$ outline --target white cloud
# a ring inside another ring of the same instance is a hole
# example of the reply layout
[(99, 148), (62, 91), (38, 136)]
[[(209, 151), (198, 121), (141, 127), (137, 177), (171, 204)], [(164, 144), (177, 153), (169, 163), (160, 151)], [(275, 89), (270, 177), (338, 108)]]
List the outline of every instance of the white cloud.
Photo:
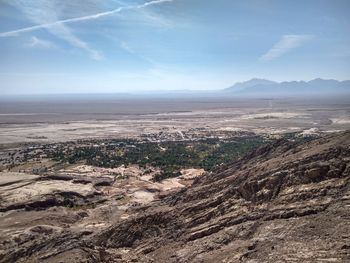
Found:
[(30, 42), (25, 46), (32, 48), (49, 49), (54, 49), (58, 47), (53, 43), (49, 41), (38, 38), (34, 36), (32, 38), (31, 36)]
[[(175, 0), (153, 0), (139, 5), (123, 6), (113, 10), (105, 12), (100, 12), (92, 15), (82, 16), (66, 19), (59, 19), (60, 11), (65, 10), (66, 7), (72, 12), (70, 3), (63, 1), (43, 0), (30, 1), (26, 0), (14, 0), (10, 3), (18, 8), (33, 22), (38, 25), (23, 28), (6, 32), (0, 33), (0, 37), (6, 37), (15, 36), (21, 33), (30, 32), (40, 29), (45, 29), (55, 36), (64, 40), (74, 47), (81, 49), (88, 53), (91, 58), (98, 60), (103, 59), (103, 53), (90, 47), (89, 44), (78, 38), (66, 24), (75, 22), (92, 20), (118, 13), (122, 11), (142, 9), (146, 7), (172, 1)], [(155, 19), (155, 16), (150, 18)], [(68, 6), (64, 5), (68, 3)]]
[(104, 58), (103, 53), (97, 50), (93, 49), (85, 42), (72, 33), (70, 29), (64, 25), (62, 23), (61, 25), (57, 25), (49, 28), (49, 32), (66, 41), (73, 46), (83, 50), (88, 53), (91, 58), (95, 60), (101, 60)]
[(269, 50), (264, 55), (260, 57), (260, 60), (269, 61), (277, 58), (289, 52), (290, 51), (303, 45), (304, 43), (313, 38), (313, 36), (311, 35), (284, 35), (277, 43), (273, 45), (273, 47)]
[[(85, 42), (76, 36), (71, 30), (71, 29), (64, 25), (64, 23), (54, 23), (54, 21), (58, 21), (59, 13), (58, 13), (60, 9), (57, 2), (50, 0), (38, 0), (34, 1), (20, 0), (15, 0), (10, 3), (23, 12), (29, 20), (40, 25), (36, 26), (22, 29), (0, 34), (1, 37), (11, 36), (16, 35), (22, 32), (29, 32), (31, 28), (46, 28), (50, 33), (59, 38), (64, 40), (71, 45), (75, 47), (83, 50), (89, 54), (92, 59), (99, 60), (103, 58), (102, 53), (98, 51), (93, 49)], [(42, 25), (52, 24), (50, 26), (42, 26)]]
[[(49, 21), (44, 21), (35, 26), (28, 27), (11, 31), (0, 33), (0, 37), (4, 37), (15, 36), (21, 33), (34, 31), (40, 29), (46, 29), (50, 30), (50, 28), (70, 23), (97, 19), (103, 17), (112, 15), (126, 10), (141, 9), (146, 7), (163, 3), (168, 2), (172, 2), (175, 0), (153, 0), (155, 1), (150, 1), (140, 5), (124, 6), (110, 11), (97, 13), (92, 15), (83, 16), (72, 18), (60, 20), (58, 19), (54, 20), (50, 19)], [(56, 9), (51, 7), (53, 6), (47, 5), (48, 1), (46, 0), (39, 0), (33, 3), (27, 3), (23, 0), (18, 0), (14, 3), (19, 3), (23, 6), (29, 5), (29, 7), (26, 11), (37, 14), (47, 16), (47, 15), (43, 9), (40, 3), (45, 2), (47, 4), (42, 6), (48, 8), (49, 6), (51, 12)], [(36, 20), (35, 15), (29, 15)]]

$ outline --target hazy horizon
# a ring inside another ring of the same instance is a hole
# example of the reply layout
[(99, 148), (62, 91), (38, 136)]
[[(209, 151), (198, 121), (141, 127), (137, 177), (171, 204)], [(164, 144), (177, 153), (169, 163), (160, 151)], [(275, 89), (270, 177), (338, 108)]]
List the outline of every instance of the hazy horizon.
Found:
[[(140, 90), (118, 91), (100, 91), (96, 90), (92, 91), (79, 91), (77, 92), (73, 89), (69, 91), (61, 92), (59, 90), (55, 90), (51, 92), (13, 93), (2, 93), (3, 98), (30, 97), (48, 97), (56, 96), (67, 97), (96, 95), (105, 96), (112, 95), (116, 95), (128, 97), (133, 96), (138, 96), (143, 97), (147, 96), (152, 97), (168, 95), (184, 95), (188, 94), (205, 95), (223, 96), (227, 96), (227, 93), (222, 93), (238, 84), (247, 83), (251, 81), (258, 80), (265, 80), (275, 82), (276, 84), (287, 83), (307, 83), (311, 81), (319, 80), (328, 81), (336, 81), (340, 83), (350, 81), (350, 79), (343, 80), (333, 79), (326, 79), (318, 78), (307, 80), (295, 80), (277, 81), (269, 79), (253, 78), (248, 80), (232, 83), (234, 84), (218, 89), (200, 89), (196, 90), (188, 89), (170, 89), (146, 90), (148, 89)], [(231, 96), (240, 96), (236, 93), (232, 93)], [(345, 93), (349, 96), (350, 89), (349, 85), (349, 92)], [(256, 96), (261, 98), (261, 95), (257, 95)], [(333, 95), (329, 93), (326, 96)], [(335, 93), (334, 95), (336, 96), (340, 95)], [(265, 95), (269, 96), (272, 94), (267, 94)], [(325, 96), (321, 94), (320, 97)]]

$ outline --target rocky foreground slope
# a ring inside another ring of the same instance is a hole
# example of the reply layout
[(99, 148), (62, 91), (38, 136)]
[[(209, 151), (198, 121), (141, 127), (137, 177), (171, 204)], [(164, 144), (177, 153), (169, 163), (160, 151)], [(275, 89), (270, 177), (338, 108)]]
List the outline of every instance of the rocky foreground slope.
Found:
[(290, 141), (282, 140), (259, 149), (235, 163), (228, 165), (213, 173), (197, 178), (193, 185), (171, 194), (165, 195), (147, 205), (133, 208), (130, 217), (115, 222), (108, 227), (99, 231), (89, 231), (85, 229), (58, 228), (48, 224), (39, 225), (31, 228), (16, 239), (4, 240), (0, 243), (0, 262), (169, 262), (350, 262), (350, 131), (326, 136), (316, 140), (298, 145)]

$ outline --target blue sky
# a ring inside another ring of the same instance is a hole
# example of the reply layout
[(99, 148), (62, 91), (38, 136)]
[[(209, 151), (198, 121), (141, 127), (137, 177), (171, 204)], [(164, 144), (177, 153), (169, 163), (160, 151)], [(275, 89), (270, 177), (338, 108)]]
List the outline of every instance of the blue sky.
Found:
[(279, 81), (290, 80), (308, 80), (319, 77), (323, 78), (350, 79), (350, 1), (342, 0), (167, 0), (0, 0), (0, 90), (2, 94), (123, 92), (154, 90), (212, 90), (225, 88), (238, 81), (243, 81), (255, 77)]

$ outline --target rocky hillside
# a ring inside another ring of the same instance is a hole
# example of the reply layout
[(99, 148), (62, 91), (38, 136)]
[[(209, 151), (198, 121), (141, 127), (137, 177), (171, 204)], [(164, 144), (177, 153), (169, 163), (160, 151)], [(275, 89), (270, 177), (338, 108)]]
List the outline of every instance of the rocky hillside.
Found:
[(0, 262), (102, 262), (339, 262), (350, 262), (350, 132), (328, 135), (314, 141), (298, 144), (285, 140), (281, 140), (258, 149), (240, 160), (196, 179), (192, 186), (180, 190), (175, 193), (160, 196), (160, 199), (144, 206), (134, 208), (132, 216), (114, 223), (106, 229), (94, 233), (84, 230), (72, 231), (68, 228), (62, 231), (47, 226), (34, 229), (27, 233), (27, 238), (18, 238), (17, 242), (10, 241), (0, 244), (2, 255)]

